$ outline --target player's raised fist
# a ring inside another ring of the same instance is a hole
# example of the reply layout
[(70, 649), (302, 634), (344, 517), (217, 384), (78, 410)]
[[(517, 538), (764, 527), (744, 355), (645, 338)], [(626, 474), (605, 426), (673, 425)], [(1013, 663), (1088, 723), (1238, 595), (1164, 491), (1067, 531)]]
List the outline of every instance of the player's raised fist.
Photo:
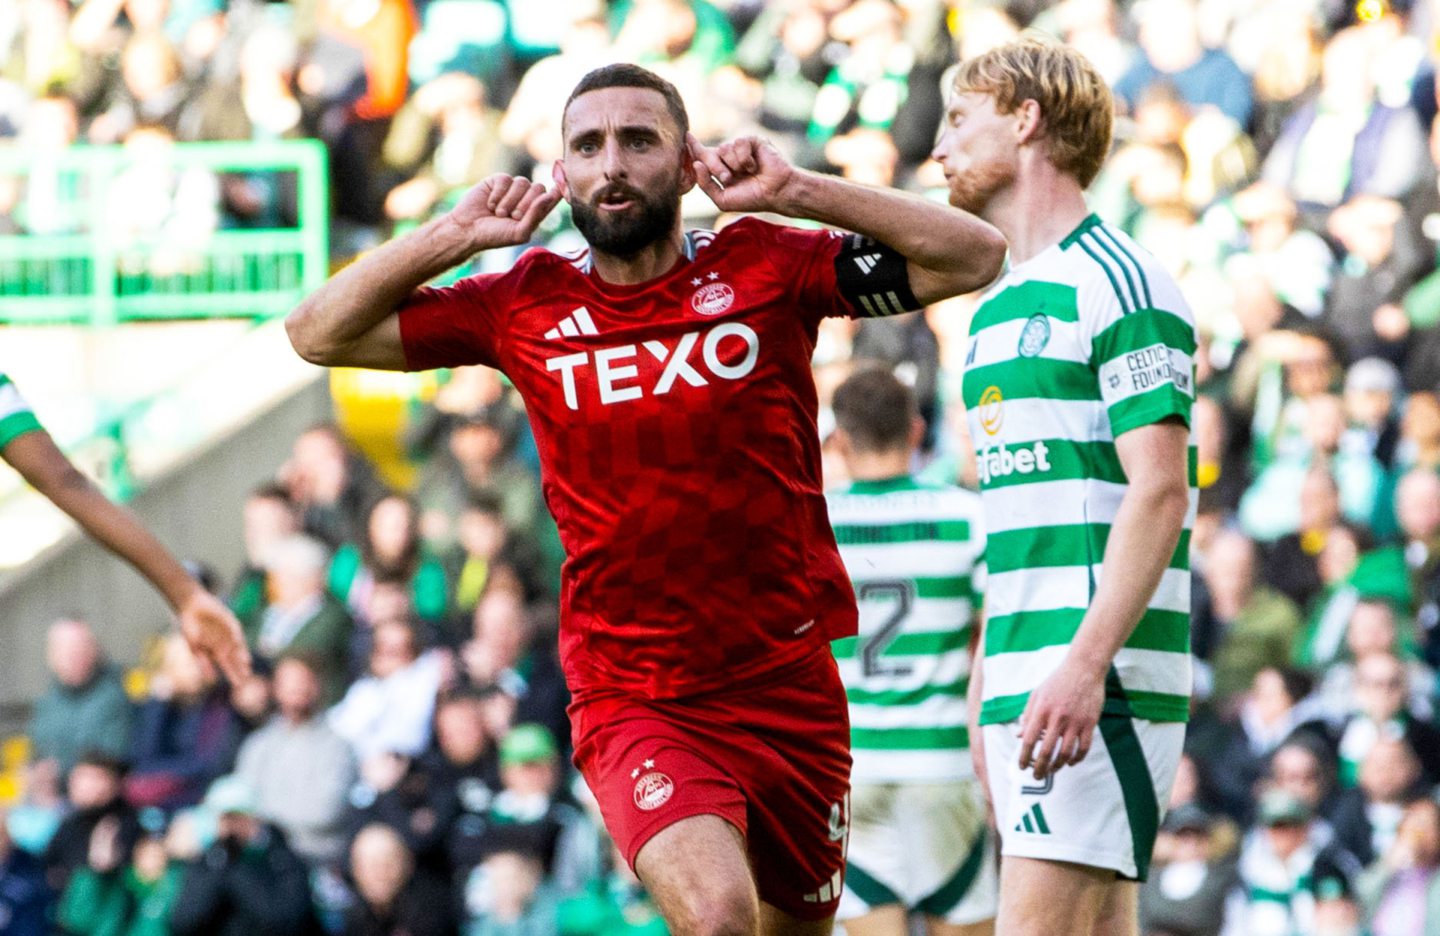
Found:
[(560, 193), (522, 177), (498, 174), (486, 178), (468, 191), (451, 211), (450, 216), (474, 241), (476, 251), (526, 243), (530, 240), (539, 224), (560, 200)]
[(741, 137), (713, 147), (706, 147), (692, 134), (687, 134), (687, 146), (693, 161), (698, 185), (722, 211), (782, 211), (783, 193), (797, 170), (768, 142), (758, 137)]

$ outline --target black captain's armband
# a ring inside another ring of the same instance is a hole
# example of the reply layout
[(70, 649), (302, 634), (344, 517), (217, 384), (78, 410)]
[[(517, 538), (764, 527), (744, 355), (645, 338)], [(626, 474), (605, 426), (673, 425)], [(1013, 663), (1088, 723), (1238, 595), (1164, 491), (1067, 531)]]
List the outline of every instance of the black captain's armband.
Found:
[(922, 306), (910, 289), (907, 260), (899, 253), (873, 239), (857, 235), (847, 235), (834, 261), (838, 292), (858, 310), (868, 317), (888, 316), (918, 310)]

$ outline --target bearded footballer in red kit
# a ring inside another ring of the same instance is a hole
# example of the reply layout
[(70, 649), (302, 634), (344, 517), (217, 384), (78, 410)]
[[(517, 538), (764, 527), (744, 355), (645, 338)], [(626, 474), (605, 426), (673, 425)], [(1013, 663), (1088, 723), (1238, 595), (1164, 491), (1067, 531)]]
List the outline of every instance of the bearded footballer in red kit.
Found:
[[(856, 632), (855, 601), (828, 522), (822, 491), (811, 356), (822, 317), (896, 314), (984, 286), (999, 274), (1006, 245), (996, 229), (962, 211), (900, 192), (870, 188), (796, 169), (762, 139), (740, 138), (709, 149), (690, 135), (684, 105), (670, 83), (634, 65), (612, 65), (586, 75), (565, 105), (563, 157), (555, 164), (553, 190), (513, 176), (491, 176), (467, 193), (451, 212), (363, 257), (305, 300), (286, 322), (300, 355), (325, 365), (410, 370), (483, 364), (504, 372), (524, 398), (540, 452), (544, 493), (565, 547), (560, 651), (569, 688), (576, 765), (598, 799), (607, 827), (677, 935), (829, 934), (843, 879), (850, 761), (846, 699), (827, 643)], [(522, 244), (563, 197), (590, 249), (572, 257), (532, 248), (506, 273), (470, 276), (442, 289), (422, 285), (483, 250)], [(769, 212), (850, 231), (805, 230), (744, 217), (717, 233), (681, 228), (679, 198), (697, 183), (723, 212)]]

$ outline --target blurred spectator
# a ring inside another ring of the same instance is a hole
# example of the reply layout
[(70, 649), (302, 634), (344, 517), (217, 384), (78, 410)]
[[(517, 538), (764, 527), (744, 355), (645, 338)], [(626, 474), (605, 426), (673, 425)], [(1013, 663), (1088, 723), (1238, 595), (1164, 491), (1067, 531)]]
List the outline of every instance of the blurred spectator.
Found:
[(1213, 657), (1214, 675), (1214, 699), (1223, 707), (1249, 686), (1257, 673), (1267, 666), (1287, 662), (1301, 627), (1300, 615), (1291, 601), (1259, 582), (1257, 548), (1249, 538), (1236, 531), (1227, 531), (1217, 536), (1211, 548), (1202, 574), (1210, 597), (1210, 609), (1216, 623), (1212, 625), (1220, 635)]
[(1236, 24), (1228, 45), (1241, 68), (1253, 75), (1255, 103), (1249, 128), (1257, 148), (1263, 154), (1271, 149), (1289, 115), (1312, 94), (1320, 72), (1323, 43), (1319, 18), (1295, 8), (1268, 4), (1252, 10), (1252, 15)]
[(1356, 661), (1351, 712), (1336, 729), (1340, 759), (1339, 775), (1343, 786), (1350, 787), (1358, 782), (1361, 764), (1375, 743), (1384, 738), (1407, 740), (1414, 751), (1421, 755), (1421, 768), (1431, 783), (1440, 777), (1440, 729), (1414, 715), (1409, 709), (1409, 675), (1403, 663), (1392, 651), (1375, 651)]
[[(268, 16), (256, 7), (232, 8), (226, 20), (229, 30), (225, 49), (216, 57), (225, 63), (210, 65), (210, 80), (201, 86), (181, 125), (181, 137), (192, 140), (267, 141), (299, 138), (306, 135), (304, 106), (298, 94), (296, 83), (303, 27), (301, 23), (283, 23), (278, 17)], [(240, 172), (223, 174), (220, 181), (227, 227), (292, 227), (298, 222), (298, 191), (290, 173)], [(233, 74), (234, 80), (214, 80), (220, 74)]]
[(408, 91), (407, 70), (407, 47), (417, 28), (414, 10), (408, 0), (381, 0), (367, 3), (360, 0), (325, 0), (320, 6), (319, 24), (322, 30), (362, 50), (366, 79), (365, 93), (354, 105), (354, 115), (361, 120), (373, 120), (391, 116), (400, 108)]
[(1311, 812), (1297, 799), (1281, 790), (1271, 790), (1260, 796), (1258, 812), (1260, 829), (1242, 849), (1238, 868), (1240, 883), (1227, 908), (1226, 932), (1248, 936), (1283, 936), (1315, 932), (1316, 902), (1350, 894), (1359, 867), (1354, 857), (1331, 845), (1318, 846), (1310, 839)]
[(1399, 482), (1396, 492), (1396, 515), (1404, 540), (1404, 557), (1410, 573), (1411, 589), (1418, 603), (1417, 622), (1421, 628), (1425, 659), (1433, 667), (1440, 666), (1440, 476), (1432, 469), (1417, 468), (1405, 474)]
[(1318, 559), (1318, 568), (1324, 589), (1312, 603), (1304, 631), (1296, 650), (1297, 663), (1312, 669), (1320, 669), (1335, 661), (1345, 651), (1349, 626), (1357, 605), (1362, 601), (1389, 603), (1393, 608), (1410, 606), (1410, 593), (1402, 554), (1394, 547), (1373, 548), (1373, 540), (1364, 526), (1345, 521), (1337, 525), (1327, 537)]
[[(405, 446), (422, 460), (427, 460), (445, 445), (454, 426), (469, 416), (505, 399), (511, 391), (499, 370), (481, 365), (470, 365), (452, 369), (425, 409), (415, 415), (406, 431)], [(435, 535), (427, 528), (425, 535), (433, 543), (443, 542), (453, 534)]]
[(390, 221), (415, 223), (426, 220), (435, 209), (449, 209), (460, 195), (488, 175), (509, 169), (511, 161), (499, 138), (500, 113), (488, 105), (486, 87), (472, 75), (448, 71), (419, 87), (395, 118), (385, 140), (382, 156), (389, 172), (404, 179), (387, 190), (384, 200), (384, 213)]
[(503, 399), (460, 417), (453, 425), (444, 450), (437, 453), (426, 466), (417, 484), (422, 511), (457, 516), (471, 495), (488, 493), (500, 497), (507, 525), (519, 533), (533, 537), (537, 534), (541, 507), (539, 486), (534, 473), (517, 458), (515, 448), (522, 426), (523, 416), (508, 400)]
[(128, 751), (135, 713), (124, 688), (118, 667), (104, 659), (97, 638), (87, 622), (74, 618), (63, 618), (53, 623), (47, 633), (46, 660), (53, 680), (37, 701), (27, 730), (34, 759), (54, 759), (59, 765), (62, 777), (67, 775), (83, 751), (101, 751), (118, 757)]
[(1224, 740), (1209, 761), (1209, 776), (1226, 813), (1240, 820), (1249, 819), (1255, 789), (1271, 756), (1305, 720), (1298, 703), (1308, 694), (1309, 680), (1302, 673), (1266, 666), (1255, 675), (1251, 688), (1240, 700), (1236, 719), (1227, 726)]
[(354, 756), (348, 744), (332, 729), (321, 715), (323, 684), (319, 663), (301, 653), (282, 657), (275, 668), (274, 690), (277, 712), (269, 722), (246, 739), (240, 749), (234, 773), (256, 792), (257, 815), (282, 829), (295, 853), (311, 864), (323, 864), (339, 858), (344, 846), (343, 819), (347, 796), (356, 776)]
[(1298, 530), (1281, 536), (1264, 551), (1264, 567), (1266, 583), (1289, 598), (1298, 608), (1306, 607), (1321, 591), (1324, 585), (1319, 572), (1319, 557), (1328, 537), (1340, 520), (1340, 499), (1338, 486), (1326, 466), (1315, 464), (1305, 472), (1299, 490), (1300, 513)]
[(45, 936), (49, 931), (48, 926), (50, 891), (42, 861), (14, 845), (4, 821), (4, 814), (0, 812), (0, 919), (4, 919), (6, 936)]
[(464, 803), (450, 835), (448, 846), (452, 868), (465, 869), (479, 865), (498, 848), (519, 847), (538, 858), (547, 877), (563, 892), (578, 890), (598, 872), (599, 858), (593, 827), (578, 808), (560, 799), (561, 764), (554, 737), (544, 727), (534, 724), (519, 724), (508, 733), (500, 745), (502, 788), (484, 808), (476, 811)]
[(1400, 639), (1397, 615), (1392, 604), (1379, 599), (1361, 598), (1355, 603), (1345, 634), (1345, 657), (1326, 668), (1315, 698), (1317, 711), (1334, 721), (1342, 720), (1353, 709), (1357, 674), (1356, 662), (1374, 653), (1394, 654), (1404, 659), (1409, 689), (1407, 704), (1409, 709), (1418, 716), (1428, 719), (1432, 717), (1436, 685), (1435, 674), (1419, 660), (1412, 657), (1413, 649)]
[(0, 60), (0, 74), (37, 96), (58, 88), (65, 88), (79, 100), (88, 101), (102, 94), (109, 76), (103, 60), (88, 55), (72, 37), (70, 25), (71, 5), (65, 0), (26, 0), (15, 7), (19, 26)]
[(736, 48), (735, 62), (744, 73), (760, 85), (755, 119), (759, 126), (779, 137), (782, 149), (795, 154), (803, 143), (815, 108), (817, 93), (831, 71), (834, 50), (828, 37), (825, 13), (813, 3), (767, 4)]
[(1360, 767), (1358, 786), (1342, 793), (1335, 807), (1333, 818), (1335, 842), (1366, 865), (1388, 852), (1397, 835), (1406, 806), (1423, 796), (1428, 785), (1423, 782), (1418, 758), (1406, 740), (1399, 738), (1380, 738), (1369, 748)]
[(179, 865), (171, 863), (164, 836), (149, 833), (135, 844), (132, 859), (126, 861), (114, 826), (97, 827), (86, 864), (77, 870), (63, 894), (57, 913), (57, 921), (63, 932), (72, 936), (166, 936), (169, 930), (166, 924), (180, 890), (183, 871)]
[(558, 901), (553, 891), (545, 882), (541, 861), (534, 853), (521, 846), (494, 851), (471, 874), (465, 889), (466, 920), (462, 928), (463, 936), (539, 936), (556, 932)]
[[(375, 178), (380, 152), (390, 119), (401, 107), (408, 91), (408, 47), (417, 30), (416, 14), (409, 0), (319, 0), (318, 21), (323, 39), (345, 62), (339, 87), (346, 99), (353, 94), (351, 80), (355, 52), (363, 66), (363, 91), (355, 100), (347, 100), (343, 114), (332, 112), (331, 120), (340, 125), (333, 130), (331, 155), (337, 215), (368, 226), (380, 222), (382, 193)], [(302, 68), (302, 83), (308, 77)]]
[(258, 819), (255, 792), (241, 779), (229, 775), (216, 781), (206, 793), (204, 807), (218, 817), (217, 840), (185, 868), (183, 884), (169, 920), (172, 936), (251, 936), (260, 932), (270, 936), (303, 936), (315, 932), (307, 868), (285, 843), (283, 833)]
[(1197, 485), (1205, 494), (1207, 505), (1232, 512), (1238, 505), (1246, 485), (1245, 466), (1230, 437), (1229, 417), (1222, 402), (1210, 395), (1201, 394), (1196, 397), (1192, 409), (1192, 416), (1197, 448)]
[(1300, 225), (1298, 207), (1288, 193), (1276, 184), (1261, 181), (1251, 185), (1236, 194), (1231, 202), (1235, 215), (1244, 225), (1243, 242), (1246, 250), (1259, 264), (1264, 277), (1278, 299), (1297, 310), (1308, 319), (1315, 319), (1325, 312), (1327, 294), (1331, 288), (1335, 274), (1336, 259), (1333, 250), (1319, 234)]
[(437, 784), (433, 775), (418, 762), (393, 754), (378, 754), (360, 763), (360, 782), (351, 791), (351, 807), (346, 822), (353, 835), (374, 823), (382, 823), (399, 832), (419, 866), (432, 873), (444, 876), (451, 872), (444, 845), (449, 831), (448, 821), (453, 815), (453, 802), (449, 791)]
[(152, 32), (136, 32), (125, 44), (120, 56), (121, 83), (112, 86), (110, 99), (90, 124), (89, 137), (91, 143), (108, 144), (122, 142), (133, 131), (143, 126), (163, 129), (172, 140), (178, 135), (184, 111), (193, 92), (185, 78), (178, 53), (164, 34)]
[[(1232, 402), (1250, 418), (1251, 454), (1252, 465), (1260, 470), (1279, 457), (1304, 458), (1315, 446), (1305, 435), (1308, 401), (1330, 392), (1339, 371), (1332, 339), (1314, 325), (1297, 321), (1294, 310), (1280, 303), (1262, 274), (1254, 295), (1236, 296), (1236, 316), (1245, 316), (1241, 323), (1248, 341), (1231, 370)], [(1229, 263), (1226, 267), (1226, 274), (1235, 278), (1244, 274), (1244, 264)], [(1284, 527), (1266, 534), (1270, 538), (1284, 531)], [(1323, 422), (1309, 426), (1313, 430), (1324, 428)]]
[(345, 602), (356, 620), (364, 624), (372, 623), (366, 611), (369, 598), (378, 582), (393, 582), (408, 588), (412, 609), (421, 620), (432, 623), (439, 622), (445, 615), (448, 604), (448, 589), (445, 572), (441, 564), (423, 550), (419, 532), (419, 520), (415, 506), (409, 499), (396, 495), (387, 495), (374, 503), (367, 519), (365, 535), (358, 543), (345, 543), (337, 550), (330, 564), (328, 579), (330, 593)]
[(31, 762), (26, 768), (23, 777), (23, 793), (19, 801), (10, 805), (3, 818), (12, 845), (35, 855), (43, 854), (68, 812), (69, 806), (64, 799), (58, 763), (53, 758)]
[(1053, 7), (1058, 17), (1061, 34), (1067, 43), (1081, 51), (1096, 67), (1112, 87), (1125, 74), (1137, 54), (1134, 46), (1120, 32), (1121, 19), (1115, 0), (1063, 0)]
[(440, 825), (448, 831), (454, 824), (454, 815), (463, 812), (482, 814), (487, 810), (500, 786), (498, 741), (492, 734), (486, 719), (484, 695), (472, 690), (458, 690), (446, 694), (437, 703), (435, 719), (435, 749), (424, 759), (422, 766), (433, 784), (433, 788), (449, 805), (442, 808)]
[(584, 891), (562, 901), (557, 912), (558, 922), (556, 932), (565, 936), (666, 936), (668, 930), (655, 904), (631, 869), (619, 849), (611, 846), (607, 873), (592, 880)]
[(1258, 539), (1272, 540), (1299, 528), (1302, 513), (1300, 493), (1305, 474), (1314, 466), (1323, 467), (1333, 475), (1338, 486), (1341, 512), (1346, 518), (1370, 527), (1375, 524), (1385, 478), (1384, 468), (1368, 450), (1342, 450), (1341, 441), (1346, 430), (1345, 411), (1340, 397), (1327, 393), (1318, 393), (1309, 397), (1304, 406), (1301, 436), (1271, 461), (1250, 486), (1240, 504), (1240, 519), (1245, 530)]
[(244, 502), (242, 523), (245, 563), (232, 586), (227, 602), (248, 633), (259, 631), (261, 617), (267, 604), (267, 578), (265, 562), (268, 551), (278, 543), (300, 532), (300, 517), (285, 488), (277, 484), (268, 484), (254, 490)]
[(856, 131), (888, 131), (896, 121), (908, 98), (910, 73), (915, 63), (915, 50), (905, 42), (902, 29), (903, 13), (891, 0), (857, 0), (830, 21), (830, 35), (848, 47), (842, 58), (826, 78), (817, 95), (807, 135), (811, 146), (823, 148), (829, 161), (837, 165), (836, 152), (829, 144), (839, 142)]
[(150, 698), (141, 707), (131, 751), (132, 768), (125, 785), (127, 799), (136, 805), (159, 807), (168, 811), (198, 803), (211, 782), (231, 768), (239, 745), (242, 726), (216, 673), (197, 657), (183, 638), (174, 634), (165, 641), (161, 671), (151, 679)]
[(1139, 890), (1140, 932), (1170, 936), (1218, 936), (1224, 924), (1226, 902), (1236, 882), (1235, 841), (1233, 829), (1219, 822), (1199, 805), (1185, 804), (1171, 811), (1162, 823), (1155, 845), (1151, 874)]
[(473, 495), (466, 504), (457, 521), (458, 543), (452, 554), (448, 579), (454, 586), (452, 604), (456, 614), (471, 619), (482, 595), (489, 589), (504, 587), (504, 576), (513, 574), (518, 579), (519, 593), (526, 603), (538, 600), (545, 595), (543, 559), (538, 548), (532, 541), (509, 528), (504, 519), (502, 503), (497, 495), (485, 493)]
[(331, 729), (348, 743), (362, 763), (376, 756), (392, 755), (413, 758), (424, 752), (429, 744), (431, 724), (436, 696), (443, 681), (445, 665), (440, 651), (421, 653), (415, 629), (405, 620), (378, 621), (373, 629), (374, 640), (367, 674), (350, 686), (344, 697), (326, 716)]
[(107, 209), (117, 220), (111, 224), (120, 252), (117, 262), (130, 290), (141, 291), (147, 278), (164, 278), (199, 272), (205, 260), (204, 251), (220, 225), (220, 185), (218, 176), (210, 169), (197, 165), (180, 166), (175, 160), (175, 135), (165, 126), (146, 123), (127, 131), (122, 141), (127, 159), (112, 183)]
[(1415, 392), (1408, 398), (1401, 420), (1401, 439), (1396, 458), (1400, 465), (1409, 468), (1424, 468), (1433, 472), (1440, 471), (1440, 397), (1432, 392)]
[(1406, 807), (1394, 840), (1380, 859), (1369, 867), (1357, 882), (1357, 889), (1366, 908), (1369, 930), (1372, 936), (1437, 936), (1440, 932), (1440, 806), (1432, 799), (1420, 799)]
[(320, 539), (333, 549), (346, 542), (359, 542), (363, 538), (370, 507), (385, 493), (373, 469), (359, 455), (354, 453), (335, 426), (322, 424), (307, 430), (295, 440), (291, 457), (281, 469), (280, 480), (301, 512), (304, 530)]
[(614, 60), (604, 4), (601, 0), (581, 0), (564, 6), (570, 26), (563, 32), (558, 53), (539, 60), (526, 71), (509, 103), (499, 128), (500, 139), (509, 147), (522, 153), (545, 171), (562, 154), (560, 124), (564, 104), (570, 92), (586, 73)]
[[(1357, 362), (1373, 355), (1400, 361), (1405, 350), (1401, 341), (1408, 327), (1400, 303), (1422, 275), (1434, 266), (1434, 246), (1421, 243), (1404, 218), (1402, 204), (1397, 198), (1363, 194), (1353, 196), (1329, 214), (1328, 231), (1345, 250), (1339, 272), (1328, 296), (1327, 321), (1343, 342), (1347, 360)], [(1390, 386), (1398, 387), (1398, 373)]]
[(1189, 804), (1200, 805), (1213, 801), (1213, 793), (1206, 788), (1207, 779), (1202, 773), (1194, 753), (1190, 751), (1182, 751), (1167, 806), (1167, 811)]
[(1419, 181), (1425, 150), (1423, 129), (1412, 109), (1382, 104), (1375, 99), (1373, 47), (1363, 27), (1350, 27), (1331, 38), (1325, 47), (1318, 94), (1291, 114), (1265, 160), (1262, 171), (1265, 180), (1284, 187), (1312, 217), (1342, 204), (1354, 195), (1372, 195), (1394, 199), (1405, 198)]
[(354, 623), (342, 604), (329, 593), (325, 585), (329, 558), (323, 546), (316, 540), (297, 535), (282, 539), (271, 547), (264, 558), (268, 601), (257, 622), (245, 631), (252, 649), (262, 658), (273, 661), (283, 653), (304, 651), (315, 654), (327, 671), (326, 700), (337, 699), (343, 690)]
[(1149, 87), (1159, 81), (1169, 81), (1192, 107), (1213, 107), (1241, 128), (1248, 124), (1252, 101), (1249, 81), (1230, 57), (1221, 50), (1205, 48), (1200, 35), (1197, 4), (1191, 0), (1148, 0), (1137, 10), (1141, 52), (1127, 73), (1114, 86), (1115, 96), (1133, 107)]
[(372, 824), (361, 830), (351, 847), (350, 866), (357, 898), (346, 921), (345, 936), (449, 936), (458, 930), (451, 911), (452, 900), (445, 886), (422, 871), (417, 871), (414, 858), (397, 832), (385, 824)]
[(128, 861), (133, 846), (140, 836), (141, 830), (137, 811), (122, 797), (124, 765), (103, 753), (81, 757), (71, 772), (69, 784), (69, 798), (72, 809), (52, 838), (44, 854), (47, 882), (56, 893), (62, 893), (72, 874), (87, 863), (98, 829), (102, 829), (101, 838), (114, 837), (121, 861)]
[(569, 693), (560, 669), (553, 634), (541, 630), (535, 615), (526, 608), (516, 593), (491, 588), (477, 604), (473, 620), (473, 638), (460, 649), (460, 661), (464, 676), (471, 685), (483, 688), (496, 686), (516, 701), (514, 721), (539, 723), (568, 743), (569, 725), (566, 709), (569, 702)]
[(687, 102), (702, 100), (707, 77), (731, 57), (735, 43), (733, 29), (722, 11), (707, 0), (620, 0), (611, 9), (611, 22), (618, 25), (613, 42), (617, 60), (635, 62), (657, 71), (675, 84)]
[(1302, 728), (1294, 733), (1272, 753), (1265, 782), (1269, 787), (1283, 791), (1298, 799), (1312, 814), (1311, 837), (1319, 843), (1326, 844), (1333, 838), (1333, 827), (1325, 817), (1333, 812), (1337, 793), (1335, 756), (1317, 733)]
[[(55, 159), (38, 159), (15, 188), (12, 195), (0, 195), (0, 208), (8, 218), (0, 226), (7, 233), (27, 233), (36, 235), (78, 233), (86, 225), (87, 219), (83, 217), (83, 200), (75, 196), (92, 195), (89, 181), (73, 170), (57, 165)], [(78, 141), (80, 121), (76, 103), (72, 98), (56, 93), (32, 101), (29, 105), (19, 142), (33, 153), (54, 157)], [(42, 4), (31, 2), (30, 8), (38, 8)]]
[(1343, 397), (1349, 427), (1342, 438), (1342, 449), (1366, 452), (1372, 456), (1388, 471), (1394, 467), (1401, 436), (1397, 407), (1403, 392), (1400, 372), (1390, 361), (1378, 358), (1364, 358), (1351, 365), (1346, 374)]

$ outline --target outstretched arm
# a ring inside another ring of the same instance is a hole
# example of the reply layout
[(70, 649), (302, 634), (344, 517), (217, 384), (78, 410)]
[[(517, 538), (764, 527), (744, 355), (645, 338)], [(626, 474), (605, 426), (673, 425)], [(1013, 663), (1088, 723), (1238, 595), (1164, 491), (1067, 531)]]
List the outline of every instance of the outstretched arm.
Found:
[(542, 220), (560, 199), (559, 193), (518, 177), (496, 174), (473, 187), (450, 212), (412, 232), (364, 255), (307, 297), (286, 319), (286, 328), (294, 349), (306, 360), (328, 366), (352, 366), (391, 370), (407, 369), (396, 311), (413, 292), (425, 283), (484, 250), (527, 243)]
[(250, 661), (238, 620), (217, 598), (202, 588), (186, 571), (179, 561), (126, 509), (108, 500), (69, 460), (46, 431), (36, 430), (17, 436), (0, 450), (0, 455), (32, 486), (78, 523), (96, 541), (131, 564), (157, 588), (179, 617), (181, 632), (199, 655), (217, 665), (235, 686), (248, 676)]
[(969, 213), (898, 190), (871, 187), (792, 167), (768, 141), (746, 136), (708, 149), (692, 135), (687, 138), (699, 185), (721, 210), (729, 211), (768, 211), (792, 217), (805, 218), (870, 237), (902, 255), (907, 262), (910, 290), (922, 306), (981, 288), (1000, 274), (1007, 246), (999, 230)]

